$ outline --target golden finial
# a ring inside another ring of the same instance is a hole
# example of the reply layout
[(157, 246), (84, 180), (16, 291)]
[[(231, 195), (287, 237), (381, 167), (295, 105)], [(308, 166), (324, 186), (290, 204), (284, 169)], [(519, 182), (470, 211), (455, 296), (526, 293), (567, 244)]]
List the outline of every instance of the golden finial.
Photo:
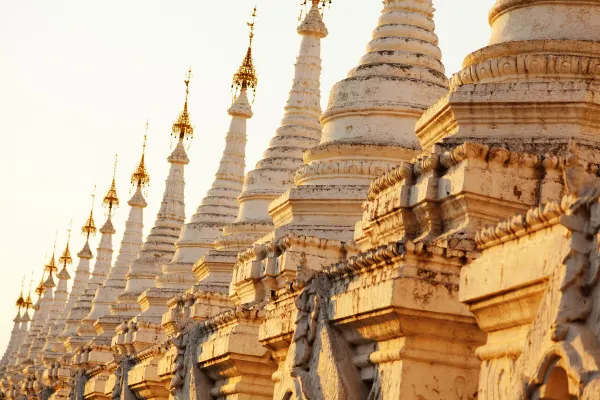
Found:
[(26, 310), (27, 310), (33, 307), (33, 302), (31, 296), (31, 292), (33, 285), (34, 280), (33, 279), (33, 271), (31, 271), (31, 276), (30, 280), (29, 285), (28, 295), (25, 301), (25, 306)]
[(56, 238), (55, 238), (53, 251), (52, 254), (51, 258), (48, 264), (45, 265), (45, 271), (48, 271), (48, 277), (44, 284), (45, 288), (50, 288), (55, 287), (55, 285), (52, 274), (58, 270), (56, 266), (55, 258), (56, 242)]
[[(320, 9), (322, 18), (324, 15), (324, 11), (327, 6), (330, 8), (332, 3), (332, 0), (311, 0), (312, 6), (316, 6)], [(300, 15), (298, 18), (298, 22), (301, 22), (304, 15), (305, 14), (307, 13), (306, 8), (308, 1), (309, 0), (304, 0), (301, 4), (304, 8), (304, 10), (302, 9), (301, 8)]]
[(116, 189), (116, 168), (118, 159), (118, 155), (116, 155), (115, 158), (113, 173), (113, 177), (111, 185), (106, 195), (103, 200), (103, 205), (106, 209), (107, 215), (112, 216), (114, 209), (118, 207), (119, 201)]
[(16, 305), (18, 308), (20, 312), (21, 308), (24, 308), (26, 302), (23, 296), (23, 295), (25, 276), (23, 276), (22, 281), (22, 285), (20, 295), (17, 300), (16, 303)]
[(148, 120), (146, 120), (146, 132), (144, 136), (143, 146), (141, 159), (136, 169), (131, 177), (131, 181), (132, 185), (140, 187), (147, 187), (149, 184), (150, 178), (145, 165), (145, 152), (147, 139), (148, 125)]
[(59, 259), (59, 263), (62, 264), (64, 270), (65, 268), (66, 270), (66, 266), (72, 264), (72, 259), (69, 248), (71, 229), (72, 223), (72, 219), (71, 221), (68, 230), (68, 237), (66, 246), (64, 251)]
[(191, 74), (192, 70), (190, 66), (187, 76), (184, 81), (186, 88), (186, 93), (184, 107), (177, 120), (172, 127), (172, 136), (176, 137), (180, 142), (186, 139), (191, 139), (193, 136), (193, 128), (191, 125), (190, 119), (188, 111), (188, 106), (189, 84), (191, 80)]
[(39, 284), (36, 288), (35, 291), (39, 298), (40, 297), (43, 295), (43, 294), (45, 290), (44, 281), (45, 271), (44, 271), (41, 279)]
[(91, 236), (95, 236), (96, 232), (97, 232), (97, 228), (96, 228), (93, 216), (93, 210), (95, 201), (96, 191), (96, 186), (95, 184), (93, 193), (91, 194), (92, 200), (92, 204), (89, 217), (84, 225), (81, 230), (82, 234), (86, 236), (86, 241), (89, 240), (90, 235)]
[(240, 91), (249, 89), (253, 91), (253, 99), (254, 99), (258, 82), (258, 78), (256, 70), (253, 63), (252, 50), (255, 26), (255, 21), (257, 14), (257, 7), (255, 6), (251, 15), (252, 21), (247, 23), (250, 29), (249, 38), (249, 45), (245, 56), (241, 65), (233, 77), (232, 87), (233, 95), (233, 102), (236, 99)]

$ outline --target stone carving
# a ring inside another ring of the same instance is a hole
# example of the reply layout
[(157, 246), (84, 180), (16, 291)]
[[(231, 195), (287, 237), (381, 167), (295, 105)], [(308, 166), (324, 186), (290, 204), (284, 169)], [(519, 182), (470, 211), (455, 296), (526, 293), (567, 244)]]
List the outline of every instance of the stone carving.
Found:
[(75, 371), (72, 377), (69, 385), (70, 387), (69, 400), (84, 400), (84, 394), (85, 384), (89, 378), (84, 368), (80, 368)]
[(111, 399), (116, 400), (135, 400), (135, 396), (129, 388), (127, 384), (127, 374), (131, 366), (131, 357), (124, 355), (114, 355), (114, 360), (117, 365), (117, 368), (114, 374), (116, 378), (114, 387), (111, 395)]
[(361, 382), (356, 368), (352, 363), (347, 345), (344, 340), (329, 323), (326, 310), (328, 301), (329, 281), (325, 274), (299, 266), (296, 281), (292, 282), (288, 290), (295, 292), (301, 291), (295, 298), (295, 305), (298, 310), (293, 336), (287, 359), (289, 377), (285, 376), (274, 398), (286, 398), (293, 393), (297, 399), (320, 399), (341, 398), (350, 400), (359, 398), (361, 390)]
[(305, 165), (298, 169), (295, 175), (295, 184), (300, 185), (307, 180), (316, 179), (320, 176), (351, 175), (365, 175), (375, 177), (380, 176), (387, 171), (395, 167), (397, 163), (378, 161), (344, 160), (339, 161), (327, 161), (315, 162)]
[(173, 368), (173, 375), (168, 389), (175, 400), (211, 400), (212, 398), (208, 389), (211, 385), (211, 381), (197, 365), (198, 350), (201, 338), (200, 323), (193, 321), (189, 321), (180, 327), (180, 332), (176, 337), (171, 338), (171, 342), (177, 349), (177, 354)]
[(450, 81), (450, 89), (453, 90), (462, 85), (482, 83), (490, 83), (523, 77), (542, 76), (546, 78), (569, 77), (596, 79), (600, 74), (600, 58), (568, 55), (538, 54), (521, 54), (514, 56), (507, 56), (499, 58), (488, 59), (484, 62), (469, 66), (454, 74)]

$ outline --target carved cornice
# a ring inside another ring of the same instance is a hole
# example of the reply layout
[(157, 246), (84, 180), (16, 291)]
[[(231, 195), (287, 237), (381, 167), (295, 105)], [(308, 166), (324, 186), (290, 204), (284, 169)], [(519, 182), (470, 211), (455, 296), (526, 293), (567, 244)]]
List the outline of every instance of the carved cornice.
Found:
[(348, 175), (371, 177), (376, 177), (397, 166), (397, 163), (391, 161), (387, 162), (383, 161), (343, 160), (327, 160), (325, 161), (314, 161), (311, 163), (303, 166), (296, 171), (294, 181), (296, 185), (300, 185), (308, 179), (318, 176), (327, 177), (325, 176)]
[(530, 209), (525, 216), (521, 214), (514, 216), (507, 220), (501, 222), (494, 226), (488, 227), (481, 230), (475, 235), (475, 241), (480, 249), (488, 248), (528, 234), (543, 228), (554, 225), (559, 224), (559, 217), (564, 214), (573, 198), (566, 196), (560, 204), (556, 202), (550, 202), (540, 206)]
[(433, 255), (446, 258), (471, 258), (476, 255), (466, 251), (425, 244), (422, 242), (416, 242), (408, 241), (406, 242), (398, 241), (369, 250), (358, 255), (351, 257), (347, 260), (339, 262), (325, 268), (324, 271), (329, 277), (341, 276), (359, 271), (366, 270), (373, 268), (381, 264), (386, 264), (399, 257), (410, 254), (417, 255), (425, 255), (429, 256)]
[(376, 179), (371, 183), (367, 196), (368, 200), (375, 200), (378, 195), (384, 191), (400, 182), (407, 180), (411, 180), (413, 176), (413, 165), (404, 161), (401, 165), (395, 168)]
[(553, 78), (570, 78), (574, 77), (591, 80), (600, 78), (600, 58), (568, 55), (538, 54), (521, 54), (489, 59), (467, 67), (452, 76), (450, 83), (450, 91), (454, 90), (459, 86), (471, 84), (501, 82), (510, 79), (525, 79), (534, 77)]
[(259, 321), (263, 320), (266, 314), (264, 307), (265, 303), (261, 303), (257, 304), (245, 304), (238, 306), (234, 309), (228, 310), (207, 320), (202, 322), (199, 326), (199, 328), (202, 334), (208, 334), (218, 330), (234, 322), (243, 320), (250, 321)]
[(138, 364), (142, 363), (146, 360), (165, 354), (168, 348), (167, 343), (160, 343), (153, 346), (144, 350), (143, 350), (131, 357), (132, 364)]
[(543, 165), (556, 169), (563, 160), (552, 154), (547, 154), (542, 158), (534, 154), (522, 152), (512, 152), (501, 147), (493, 147), (471, 142), (466, 142), (447, 151), (440, 155), (435, 153), (424, 157), (420, 157), (411, 163), (405, 162), (376, 179), (370, 185), (367, 199), (371, 201), (375, 200), (379, 194), (401, 182), (412, 184), (412, 180), (433, 171), (442, 171), (450, 168), (468, 159), (479, 160), (492, 164), (506, 165), (506, 164), (529, 168), (537, 168), (543, 160)]

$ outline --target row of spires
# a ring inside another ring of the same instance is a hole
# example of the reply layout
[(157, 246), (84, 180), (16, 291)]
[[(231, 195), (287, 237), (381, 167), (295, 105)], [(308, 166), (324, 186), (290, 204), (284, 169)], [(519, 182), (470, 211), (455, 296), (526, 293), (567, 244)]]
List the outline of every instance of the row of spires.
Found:
[[(255, 20), (257, 16), (257, 7), (255, 6), (251, 15), (251, 22), (247, 23), (249, 30), (249, 43), (246, 54), (240, 66), (234, 75), (231, 87), (234, 102), (242, 90), (251, 90), (254, 98), (258, 82), (258, 75), (255, 68), (252, 55), (252, 47), (255, 34)], [(45, 290), (57, 287), (52, 274), (58, 273), (58, 267), (63, 267), (57, 275), (59, 279), (71, 279), (66, 267), (72, 265), (72, 258), (69, 247), (70, 242), (71, 228), (69, 228), (66, 247), (60, 257), (58, 266), (56, 262), (56, 239), (55, 241), (53, 251), (48, 263), (44, 265), (41, 279), (34, 291), (40, 299)], [(180, 142), (192, 140), (194, 129), (192, 125), (188, 109), (189, 87), (192, 75), (191, 66), (184, 81), (185, 87), (185, 99), (183, 108), (177, 119), (173, 124), (171, 135)], [(131, 186), (144, 190), (150, 183), (150, 177), (145, 162), (145, 154), (147, 141), (148, 119), (145, 126), (146, 130), (143, 142), (141, 159), (131, 177)], [(31, 296), (31, 288), (33, 280), (33, 271), (28, 297), (24, 299), (24, 277), (22, 284), (21, 292), (15, 304), (18, 310), (17, 315), (14, 322), (26, 322), (30, 321), (28, 310), (34, 310), (40, 306), (33, 303)], [(103, 199), (102, 204), (106, 211), (107, 215), (112, 216), (119, 205), (119, 199), (116, 188), (116, 169), (119, 155), (115, 155), (112, 181), (109, 189)], [(86, 246), (91, 236), (95, 236), (97, 232), (93, 212), (96, 194), (96, 187), (92, 195), (92, 205), (88, 217), (80, 232), (85, 236)], [(322, 0), (323, 7), (332, 1)]]

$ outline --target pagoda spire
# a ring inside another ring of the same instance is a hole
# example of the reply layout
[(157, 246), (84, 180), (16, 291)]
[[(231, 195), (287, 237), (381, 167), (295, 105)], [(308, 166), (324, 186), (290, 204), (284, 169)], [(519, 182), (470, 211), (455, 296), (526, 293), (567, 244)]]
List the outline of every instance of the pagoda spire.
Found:
[(232, 85), (232, 89), (234, 96), (234, 103), (240, 93), (245, 90), (252, 90), (254, 98), (256, 88), (258, 83), (258, 76), (255, 69), (252, 54), (252, 48), (254, 36), (255, 25), (255, 21), (257, 14), (257, 7), (255, 6), (253, 10), (251, 22), (246, 23), (250, 27), (249, 38), (249, 43), (246, 54), (239, 68), (233, 77)]
[(321, 40), (327, 36), (328, 32), (319, 11), (319, 1), (312, 1), (312, 7), (297, 29), (302, 38), (299, 52), (295, 66), (295, 74), (282, 121), (263, 156), (254, 169), (246, 174), (242, 192), (238, 200), (240, 205), (236, 221), (224, 228), (224, 235), (216, 241), (217, 249), (242, 250), (251, 246), (253, 242), (272, 230), (272, 220), (268, 213), (268, 204), (292, 186), (294, 173), (303, 163), (302, 155), (304, 151), (318, 144), (321, 136), (321, 128), (319, 117), (321, 113), (320, 102)]
[(45, 320), (45, 315), (51, 301), (52, 292), (51, 290), (47, 291), (44, 285), (44, 281), (46, 269), (44, 265), (44, 267), (40, 281), (35, 290), (38, 297), (36, 304), (31, 306), (35, 313), (31, 319), (30, 329), (27, 332), (15, 355), (14, 360), (9, 361), (9, 364), (13, 367), (19, 367), (28, 359), (31, 346), (39, 333), (44, 320)]
[(127, 319), (123, 316), (111, 315), (110, 307), (116, 305), (118, 295), (122, 293), (125, 287), (126, 277), (131, 263), (139, 252), (143, 243), (143, 210), (147, 205), (142, 190), (149, 185), (150, 179), (144, 162), (148, 124), (146, 120), (146, 132), (143, 143), (141, 160), (131, 177), (131, 184), (136, 189), (128, 203), (130, 209), (119, 251), (114, 264), (103, 286), (97, 290), (90, 313), (86, 319), (94, 320), (95, 331), (101, 335), (96, 337), (96, 341), (102, 341), (109, 345), (114, 329)]
[(97, 294), (97, 290), (103, 285), (107, 277), (111, 267), (113, 253), (112, 238), (116, 232), (112, 223), (112, 217), (119, 204), (119, 200), (116, 188), (116, 170), (118, 157), (116, 154), (113, 169), (113, 177), (109, 188), (102, 202), (107, 218), (100, 230), (101, 235), (100, 242), (97, 249), (97, 257), (91, 277), (87, 285), (84, 293), (85, 297), (80, 296), (80, 301), (75, 305), (81, 307), (80, 310), (84, 317), (77, 328), (77, 333), (79, 337), (74, 343), (78, 341), (85, 342), (95, 336), (95, 331), (93, 327), (94, 319), (90, 318), (90, 313), (93, 301)]
[(64, 328), (60, 334), (59, 338), (52, 350), (58, 352), (64, 352), (64, 343), (66, 339), (76, 334), (76, 329), (81, 320), (81, 316), (78, 317), (76, 312), (72, 312), (80, 298), (84, 293), (90, 277), (90, 261), (93, 257), (89, 244), (90, 237), (96, 235), (97, 229), (94, 221), (93, 212), (96, 194), (96, 186), (94, 186), (94, 192), (91, 194), (92, 202), (89, 216), (81, 230), (82, 235), (85, 236), (85, 244), (78, 254), (79, 261), (75, 271), (74, 281), (68, 301), (60, 318), (63, 322)]
[(253, 115), (246, 91), (256, 89), (258, 80), (252, 57), (252, 48), (257, 10), (255, 6), (252, 15), (252, 20), (247, 24), (250, 28), (248, 49), (240, 67), (234, 75), (232, 87), (235, 94), (234, 101), (228, 112), (231, 117), (230, 127), (225, 139), (225, 148), (214, 180), (210, 189), (198, 207), (190, 222), (183, 227), (179, 239), (175, 245), (175, 253), (170, 263), (163, 265), (163, 275), (156, 280), (156, 286), (160, 288), (165, 287), (173, 289), (188, 289), (195, 283), (196, 278), (192, 270), (194, 263), (207, 252), (214, 248), (214, 240), (222, 234), (222, 227), (235, 221), (239, 208), (237, 199), (242, 189), (245, 164), (246, 130), (247, 121)]
[(57, 267), (56, 266), (55, 256), (56, 248), (56, 238), (55, 240), (52, 255), (48, 263), (48, 264), (45, 265), (45, 269), (48, 273), (48, 277), (46, 281), (44, 282), (44, 286), (51, 289), (55, 287), (56, 287), (56, 285), (53, 278), (53, 273), (58, 271)]
[[(25, 358), (36, 365), (40, 365), (41, 357), (40, 352), (44, 345), (49, 326), (48, 321), (54, 302), (54, 296), (53, 289), (56, 285), (51, 274), (57, 270), (55, 258), (56, 248), (56, 238), (55, 238), (52, 255), (49, 262), (44, 267), (42, 278), (43, 283), (40, 283), (37, 290), (40, 295), (37, 305), (38, 309), (34, 317), (37, 317), (35, 321), (32, 321), (30, 332), (34, 334), (29, 346), (27, 354)], [(44, 277), (47, 271), (48, 277), (44, 282)]]
[(193, 136), (193, 127), (191, 126), (190, 117), (188, 111), (189, 83), (190, 85), (192, 69), (190, 67), (187, 75), (184, 81), (186, 89), (185, 90), (185, 100), (183, 109), (178, 118), (173, 124), (172, 129), (172, 136), (178, 139), (179, 142), (183, 142), (185, 140), (191, 140)]
[(68, 281), (71, 277), (66, 268), (72, 264), (72, 259), (69, 248), (71, 231), (71, 227), (69, 225), (67, 242), (64, 250), (59, 258), (59, 266), (62, 267), (60, 271), (57, 275), (58, 281), (54, 295), (52, 306), (48, 315), (47, 332), (45, 339), (45, 343), (42, 351), (43, 355), (44, 364), (51, 363), (57, 359), (57, 355), (52, 350), (53, 346), (57, 339), (58, 334), (62, 331), (64, 320), (60, 321), (60, 317), (66, 305), (68, 297)]
[(146, 120), (146, 132), (144, 136), (141, 159), (136, 169), (131, 177), (131, 183), (133, 187), (142, 189), (148, 186), (150, 181), (150, 177), (147, 171), (145, 163), (145, 153), (147, 141), (148, 124), (148, 120)]
[(0, 372), (3, 372), (10, 358), (15, 350), (15, 347), (19, 347), (17, 342), (22, 334), (22, 324), (24, 315), (26, 315), (26, 310), (22, 316), (21, 311), (22, 309), (26, 309), (26, 301), (24, 297), (24, 284), (25, 276), (22, 280), (22, 285), (21, 289), (20, 294), (15, 304), (17, 309), (17, 313), (13, 321), (14, 323), (9, 342), (2, 358), (0, 361)]
[[(414, 130), (417, 121), (426, 109), (447, 92), (448, 81), (445, 76), (437, 37), (434, 31), (432, 0), (384, 0), (382, 13), (367, 49), (358, 66), (332, 88), (328, 108), (321, 117), (323, 132), (320, 144), (304, 153), (305, 165), (296, 172), (295, 186), (269, 205), (269, 211), (276, 229), (275, 238), (290, 234), (347, 242), (353, 239), (355, 225), (363, 216), (363, 203), (372, 180), (405, 161), (409, 161), (418, 153), (419, 145)], [(336, 204), (335, 209), (325, 204)]]
[(174, 251), (174, 246), (185, 220), (184, 195), (184, 168), (189, 162), (183, 143), (184, 140), (192, 138), (193, 132), (188, 111), (189, 86), (191, 77), (191, 67), (184, 81), (186, 93), (184, 107), (177, 121), (173, 124), (172, 133), (178, 140), (176, 147), (168, 158), (170, 169), (166, 182), (163, 198), (154, 225), (146, 239), (136, 259), (132, 261), (130, 266), (125, 289), (118, 297), (117, 304), (112, 306), (112, 310), (115, 315), (121, 315), (131, 317), (137, 315), (140, 310), (136, 300), (144, 290), (154, 286), (154, 278), (161, 274), (161, 265), (172, 258)]

